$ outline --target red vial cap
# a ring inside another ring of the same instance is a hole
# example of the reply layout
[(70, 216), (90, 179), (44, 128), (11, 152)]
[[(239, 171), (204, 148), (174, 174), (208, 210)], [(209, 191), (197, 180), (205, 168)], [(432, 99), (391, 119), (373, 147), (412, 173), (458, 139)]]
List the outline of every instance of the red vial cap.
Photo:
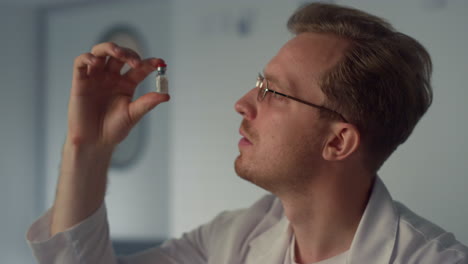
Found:
[(161, 63), (157, 64), (157, 67), (166, 67), (168, 66), (164, 63)]

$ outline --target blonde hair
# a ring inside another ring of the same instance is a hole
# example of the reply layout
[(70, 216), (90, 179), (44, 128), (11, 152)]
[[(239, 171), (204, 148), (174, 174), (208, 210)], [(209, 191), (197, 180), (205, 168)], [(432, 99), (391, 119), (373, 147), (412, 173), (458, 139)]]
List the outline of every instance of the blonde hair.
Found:
[[(372, 170), (377, 171), (383, 163), (399, 145), (406, 141), (416, 125), (432, 103), (432, 90), (430, 82), (432, 70), (432, 64), (429, 54), (421, 44), (412, 38), (395, 30), (389, 23), (380, 18), (356, 9), (331, 4), (313, 3), (304, 6), (297, 10), (290, 18), (287, 25), (289, 30), (295, 34), (300, 34), (305, 32), (324, 33), (332, 33), (351, 42), (350, 47), (346, 50), (342, 60), (322, 76), (319, 82), (321, 88), (326, 97), (326, 105), (344, 115), (350, 123), (354, 124), (360, 132), (363, 145), (367, 153), (367, 162)], [(323, 117), (327, 116), (327, 112), (321, 112)]]

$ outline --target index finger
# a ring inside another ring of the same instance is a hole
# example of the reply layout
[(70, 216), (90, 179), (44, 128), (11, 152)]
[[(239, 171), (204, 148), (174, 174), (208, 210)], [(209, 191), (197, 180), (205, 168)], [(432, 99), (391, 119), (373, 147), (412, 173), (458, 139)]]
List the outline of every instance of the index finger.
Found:
[(134, 51), (128, 48), (123, 48), (112, 42), (105, 42), (96, 45), (92, 48), (91, 53), (96, 56), (103, 57), (109, 56), (118, 59), (118, 60), (128, 64), (133, 67), (137, 67), (141, 60), (138, 54)]

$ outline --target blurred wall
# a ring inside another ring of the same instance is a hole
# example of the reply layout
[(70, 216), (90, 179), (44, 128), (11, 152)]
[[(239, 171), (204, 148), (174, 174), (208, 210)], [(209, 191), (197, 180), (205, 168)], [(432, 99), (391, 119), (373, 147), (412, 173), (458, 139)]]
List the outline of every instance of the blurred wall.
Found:
[(37, 13), (32, 9), (24, 8), (0, 7), (0, 30), (1, 34), (0, 49), (1, 66), (0, 75), (0, 85), (1, 89), (0, 102), (0, 136), (0, 263), (33, 263), (32, 257), (29, 253), (25, 240), (25, 234), (26, 230), (38, 213), (37, 192), (36, 186), (39, 180), (36, 173), (37, 167), (37, 134), (42, 134), (38, 130), (40, 124), (36, 114), (39, 109), (37, 97), (41, 91), (38, 85), (37, 67), (38, 53), (36, 28), (37, 22)]

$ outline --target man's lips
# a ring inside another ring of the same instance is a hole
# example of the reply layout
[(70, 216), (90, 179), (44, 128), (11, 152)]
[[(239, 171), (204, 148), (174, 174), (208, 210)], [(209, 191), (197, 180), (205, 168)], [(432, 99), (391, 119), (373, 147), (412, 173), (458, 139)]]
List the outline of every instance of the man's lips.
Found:
[(243, 146), (252, 145), (252, 143), (248, 138), (245, 132), (241, 129), (239, 131), (240, 135), (244, 138), (241, 138), (239, 142), (239, 146)]

